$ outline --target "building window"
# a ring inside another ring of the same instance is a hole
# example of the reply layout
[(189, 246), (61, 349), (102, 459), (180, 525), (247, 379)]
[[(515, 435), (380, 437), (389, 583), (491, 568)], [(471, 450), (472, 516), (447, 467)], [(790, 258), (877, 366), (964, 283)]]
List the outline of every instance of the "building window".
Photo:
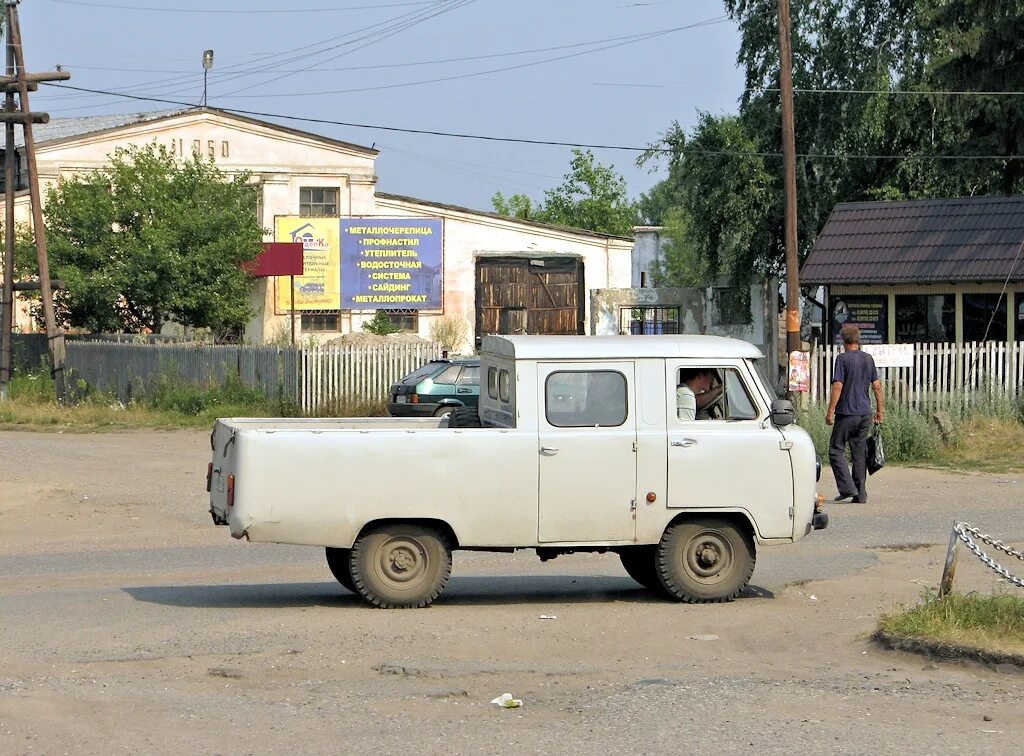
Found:
[(300, 187), (300, 215), (308, 217), (323, 216), (338, 216), (338, 199), (339, 189), (331, 187)]
[(301, 330), (305, 333), (340, 332), (340, 314), (337, 312), (303, 312), (301, 315)]
[(680, 323), (680, 307), (653, 306), (651, 307), (620, 308), (620, 334), (644, 335), (665, 334), (677, 334), (681, 332)]
[(393, 325), (402, 331), (407, 331), (418, 332), (418, 311), (411, 309), (385, 309), (384, 311)]
[(899, 295), (895, 297), (896, 326), (895, 343), (945, 343), (955, 341), (955, 294), (938, 294), (936, 295)]
[(728, 287), (730, 288), (714, 288), (714, 300), (718, 314), (718, 323), (722, 325), (745, 325), (751, 322), (750, 292), (749, 288)]
[(1005, 295), (994, 293), (964, 293), (962, 297), (963, 305), (963, 338), (964, 342), (979, 341), (1005, 341), (1007, 337), (1007, 304)]

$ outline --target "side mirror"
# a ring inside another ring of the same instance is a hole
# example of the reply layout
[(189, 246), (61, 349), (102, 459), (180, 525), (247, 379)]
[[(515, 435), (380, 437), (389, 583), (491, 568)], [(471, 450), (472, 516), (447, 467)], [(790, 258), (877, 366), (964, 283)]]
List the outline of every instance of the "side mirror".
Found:
[(795, 411), (791, 401), (784, 399), (774, 399), (771, 405), (771, 419), (773, 424), (779, 427), (784, 427), (795, 423)]

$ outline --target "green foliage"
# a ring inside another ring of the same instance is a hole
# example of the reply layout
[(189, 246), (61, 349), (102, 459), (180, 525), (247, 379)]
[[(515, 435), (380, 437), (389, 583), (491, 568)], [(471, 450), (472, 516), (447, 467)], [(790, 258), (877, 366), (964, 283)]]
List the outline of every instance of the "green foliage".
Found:
[[(1018, 97), (940, 94), (947, 91), (1024, 91), (1024, 4), (993, 0), (815, 0), (792, 4), (794, 103), (797, 153), (813, 156), (797, 159), (798, 235), (801, 255), (808, 251), (836, 202), (1024, 192), (1024, 160), (934, 160), (941, 155), (1024, 155), (1024, 100)], [(736, 115), (703, 116), (688, 135), (675, 123), (639, 161), (661, 161), (667, 176), (640, 200), (644, 222), (665, 224), (674, 208), (690, 217), (684, 248), (712, 272), (779, 271), (783, 258), (783, 202), (776, 0), (725, 0), (727, 14), (740, 26), (742, 40), (737, 59), (746, 72), (746, 89)], [(843, 155), (892, 155), (897, 157), (844, 159)]]
[(532, 201), (528, 196), (518, 193), (506, 198), (501, 191), (494, 193), (492, 200), (492, 204), (495, 212), (508, 216), (526, 220), (536, 220)]
[(383, 310), (377, 310), (372, 320), (362, 323), (362, 328), (374, 334), (383, 336), (398, 332), (400, 330), (391, 320)]
[(637, 204), (629, 200), (625, 179), (614, 171), (614, 166), (605, 166), (597, 162), (592, 152), (573, 148), (570, 169), (559, 187), (545, 191), (545, 201), (536, 205), (525, 195), (517, 194), (507, 198), (500, 192), (493, 195), (492, 202), (496, 212), (514, 217), (617, 235), (630, 235), (638, 219)]
[(223, 384), (207, 388), (166, 380), (161, 380), (144, 403), (156, 410), (170, 411), (192, 416), (198, 416), (213, 408), (223, 408), (227, 406), (260, 407), (268, 403), (262, 391), (247, 387), (236, 377), (229, 377)]
[[(252, 314), (249, 303), (252, 281), (241, 266), (258, 255), (263, 232), (256, 221), (256, 194), (244, 173), (229, 179), (213, 163), (195, 155), (184, 161), (177, 160), (167, 148), (154, 142), (143, 147), (117, 148), (105, 170), (64, 179), (48, 192), (45, 213), (51, 272), (67, 282), (67, 291), (57, 298), (57, 312), (63, 326), (98, 331), (158, 331), (169, 319), (186, 326), (211, 328), (220, 337), (239, 332)], [(23, 255), (22, 266), (32, 267)]]
[(953, 592), (942, 598), (930, 591), (925, 594), (922, 603), (910, 609), (900, 608), (883, 616), (880, 621), (880, 629), (889, 633), (920, 638), (957, 646), (1017, 653), (1024, 653), (1024, 597), (1003, 594), (988, 596), (973, 594), (961, 594)]
[[(941, 438), (937, 429), (928, 417), (904, 405), (894, 402), (887, 402), (882, 434), (887, 463), (910, 463), (929, 462), (937, 459), (942, 446)], [(811, 406), (799, 413), (798, 424), (808, 432), (814, 442), (815, 450), (823, 465), (828, 464), (828, 447), (832, 429), (825, 424), (825, 405), (820, 404)]]

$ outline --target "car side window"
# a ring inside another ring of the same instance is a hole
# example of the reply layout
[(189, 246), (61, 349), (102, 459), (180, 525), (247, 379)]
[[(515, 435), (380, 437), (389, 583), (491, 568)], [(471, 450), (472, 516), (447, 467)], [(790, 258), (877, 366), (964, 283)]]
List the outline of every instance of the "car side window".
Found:
[(434, 384), (447, 385), (455, 385), (462, 370), (462, 365), (451, 365), (439, 375), (433, 379)]
[(487, 387), (488, 395), (491, 399), (496, 400), (498, 399), (498, 370), (494, 367), (489, 367), (488, 370)]
[(560, 371), (551, 373), (545, 381), (545, 408), (547, 421), (554, 427), (617, 427), (624, 423), (628, 415), (627, 384), (625, 376), (618, 371)]
[(743, 379), (735, 368), (707, 367), (685, 367), (677, 370), (676, 403), (676, 414), (679, 421), (706, 420), (752, 420), (758, 417), (758, 410)]
[(479, 385), (480, 367), (469, 365), (464, 367), (457, 381), (457, 385)]

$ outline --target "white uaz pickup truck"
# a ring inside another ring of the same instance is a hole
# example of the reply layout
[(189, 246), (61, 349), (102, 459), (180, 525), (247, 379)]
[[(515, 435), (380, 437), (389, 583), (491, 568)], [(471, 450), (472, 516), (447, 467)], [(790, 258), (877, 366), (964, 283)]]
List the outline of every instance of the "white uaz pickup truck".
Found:
[[(828, 524), (815, 488), (819, 467), (809, 435), (794, 424), (792, 404), (776, 397), (754, 369), (761, 352), (745, 341), (709, 336), (580, 337), (568, 336), (490, 336), (482, 341), (480, 413), (465, 407), (450, 418), (219, 419), (211, 436), (213, 458), (207, 472), (212, 518), (239, 539), (325, 546), (328, 566), (338, 582), (370, 603), (385, 608), (428, 606), (442, 592), (450, 575), (453, 549), (500, 551), (534, 548), (542, 560), (574, 552), (615, 552), (629, 575), (648, 588), (678, 601), (731, 601), (745, 588), (753, 572), (757, 545), (791, 543)], [(710, 368), (713, 400), (692, 418), (677, 409), (677, 386), (695, 368)]]

